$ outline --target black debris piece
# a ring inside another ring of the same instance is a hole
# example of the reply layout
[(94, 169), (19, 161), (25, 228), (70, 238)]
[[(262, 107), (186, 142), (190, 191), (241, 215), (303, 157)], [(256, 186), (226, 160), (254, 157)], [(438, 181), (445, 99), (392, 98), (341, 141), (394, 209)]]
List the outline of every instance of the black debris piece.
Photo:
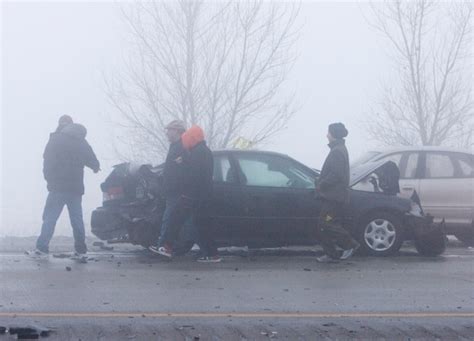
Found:
[(107, 246), (103, 245), (99, 247), (101, 248), (99, 249), (109, 251), (115, 250), (113, 249), (115, 248), (111, 246)]
[(11, 326), (8, 328), (10, 336), (11, 335), (26, 334), (30, 334), (38, 332), (33, 328), (28, 326), (26, 327), (15, 326)]
[(105, 246), (104, 245), (104, 243), (100, 241), (96, 241), (95, 242), (94, 241), (92, 245), (94, 246), (101, 247)]
[(17, 339), (20, 340), (30, 340), (39, 339), (40, 335), (41, 334), (34, 332), (36, 333), (30, 333), (22, 334), (18, 333), (17, 335)]
[(336, 326), (336, 324), (331, 322), (330, 323), (326, 323), (322, 325), (325, 327), (331, 327)]
[(307, 271), (309, 272), (310, 271), (312, 271), (312, 270), (308, 268), (305, 268), (302, 270)]
[(68, 271), (71, 271), (73, 269), (71, 267), (67, 266), (64, 268)]
[(53, 257), (56, 258), (64, 259), (65, 258), (71, 258), (71, 255), (69, 254), (63, 253), (59, 253), (57, 254), (53, 254)]

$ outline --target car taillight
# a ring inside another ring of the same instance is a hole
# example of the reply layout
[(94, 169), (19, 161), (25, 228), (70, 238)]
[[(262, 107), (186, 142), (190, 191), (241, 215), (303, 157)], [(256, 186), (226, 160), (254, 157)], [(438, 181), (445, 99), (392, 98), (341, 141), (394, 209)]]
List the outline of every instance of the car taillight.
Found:
[(124, 192), (122, 187), (111, 187), (105, 192), (103, 192), (103, 201), (106, 201), (120, 199), (124, 197)]

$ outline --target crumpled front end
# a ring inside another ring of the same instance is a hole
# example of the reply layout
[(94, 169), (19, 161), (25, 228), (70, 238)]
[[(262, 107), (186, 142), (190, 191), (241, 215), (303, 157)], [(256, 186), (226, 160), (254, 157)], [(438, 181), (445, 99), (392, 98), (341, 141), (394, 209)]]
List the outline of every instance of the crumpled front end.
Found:
[(417, 251), (424, 256), (437, 256), (445, 252), (447, 239), (446, 237), (444, 220), (435, 225), (433, 217), (429, 215), (425, 215), (421, 206), (418, 196), (415, 192), (412, 198), (412, 208), (405, 216), (405, 226), (409, 227), (406, 229), (409, 233), (407, 239), (414, 240)]

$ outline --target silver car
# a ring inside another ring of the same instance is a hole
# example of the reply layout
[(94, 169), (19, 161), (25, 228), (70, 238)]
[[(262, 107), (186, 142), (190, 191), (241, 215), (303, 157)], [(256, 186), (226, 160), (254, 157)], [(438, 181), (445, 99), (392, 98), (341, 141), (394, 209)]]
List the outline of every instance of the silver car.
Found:
[(400, 172), (400, 196), (409, 197), (416, 191), (420, 198), (423, 209), (435, 218), (435, 223), (445, 219), (447, 234), (453, 234), (460, 240), (470, 246), (474, 245), (474, 155), (472, 151), (441, 147), (401, 147), (372, 151), (366, 153), (352, 163), (353, 168), (365, 163), (383, 160), (391, 160), (398, 165)]

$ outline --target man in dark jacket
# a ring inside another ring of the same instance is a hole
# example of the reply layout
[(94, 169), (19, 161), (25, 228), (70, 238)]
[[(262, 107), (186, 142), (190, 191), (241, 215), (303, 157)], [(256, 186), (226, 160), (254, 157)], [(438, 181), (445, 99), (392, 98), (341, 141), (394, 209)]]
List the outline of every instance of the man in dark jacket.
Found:
[(169, 224), (165, 233), (162, 237), (163, 246), (155, 252), (167, 257), (171, 257), (175, 253), (179, 243), (178, 237), (184, 224), (190, 223), (197, 228), (198, 235), (195, 237), (201, 251), (201, 257), (197, 260), (200, 262), (220, 262), (221, 260), (217, 254), (217, 248), (210, 230), (209, 217), (209, 204), (212, 193), (213, 156), (204, 139), (204, 134), (201, 128), (197, 126), (193, 126), (181, 136), (182, 145), (185, 151), (183, 162), (186, 176), (183, 182), (185, 186), (184, 192), (177, 201), (176, 207), (171, 214), (169, 218)]
[(161, 224), (160, 237), (156, 246), (150, 246), (149, 250), (154, 253), (160, 254), (170, 258), (172, 255), (171, 247), (167, 241), (170, 230), (170, 226), (173, 222), (174, 213), (178, 207), (179, 201), (182, 196), (185, 192), (187, 171), (184, 164), (186, 152), (182, 144), (181, 137), (186, 130), (185, 122), (179, 120), (175, 120), (166, 125), (166, 133), (170, 146), (166, 159), (163, 174), (163, 183), (164, 189), (163, 191), (166, 203), (165, 211), (164, 211)]
[(92, 169), (96, 174), (100, 169), (100, 165), (92, 149), (85, 138), (87, 133), (86, 128), (79, 124), (72, 123), (72, 119), (68, 116), (62, 116), (59, 122), (58, 129), (51, 134), (43, 155), (44, 159), (43, 169), (44, 177), (47, 183), (47, 188), (49, 192), (43, 214), (43, 222), (40, 235), (36, 243), (36, 249), (33, 254), (39, 256), (47, 255), (49, 251), (49, 244), (54, 232), (55, 226), (64, 206), (67, 206), (74, 235), (76, 256), (83, 257), (87, 251), (82, 211), (82, 196), (84, 192), (83, 176), (85, 166)]
[[(349, 184), (350, 178), (349, 157), (344, 138), (348, 135), (348, 131), (342, 123), (334, 123), (329, 126), (327, 137), (329, 141), (330, 152), (326, 159), (321, 171), (316, 188), (317, 194), (322, 198), (322, 205), (318, 225), (318, 229), (320, 241), (325, 253), (322, 257), (318, 257), (318, 261), (323, 262), (339, 259), (348, 259), (355, 251), (359, 247), (359, 243), (352, 238), (348, 232), (343, 228), (345, 208), (349, 201)], [(342, 249), (342, 251), (337, 250), (336, 246)]]
[(199, 262), (220, 262), (221, 258), (218, 255), (217, 247), (213, 236), (212, 225), (209, 218), (210, 212), (210, 205), (213, 192), (213, 156), (211, 151), (208, 147), (204, 138), (204, 132), (200, 127), (195, 125), (183, 134), (182, 139), (184, 148), (189, 151), (187, 162), (189, 169), (186, 196), (191, 200), (191, 213), (194, 224), (197, 228), (198, 233), (197, 240), (200, 250), (200, 257), (196, 260)]

